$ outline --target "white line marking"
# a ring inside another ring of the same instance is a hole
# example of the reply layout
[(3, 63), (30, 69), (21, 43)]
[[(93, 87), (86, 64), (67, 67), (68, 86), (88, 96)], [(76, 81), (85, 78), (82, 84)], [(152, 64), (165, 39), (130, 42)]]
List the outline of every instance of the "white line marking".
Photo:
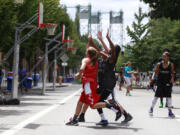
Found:
[(31, 117), (15, 126), (9, 130), (6, 131), (1, 134), (2, 135), (14, 135), (16, 133), (24, 127), (29, 124), (35, 121), (41, 117), (45, 115), (51, 111), (57, 108), (57, 106), (58, 108), (60, 104), (63, 104), (76, 95), (82, 90), (80, 88), (79, 90), (75, 92), (71, 95), (67, 97), (62, 100), (57, 104), (55, 104), (47, 108)]
[[(180, 118), (180, 115), (174, 115), (179, 118)], [(180, 122), (180, 119), (176, 119), (176, 120)]]

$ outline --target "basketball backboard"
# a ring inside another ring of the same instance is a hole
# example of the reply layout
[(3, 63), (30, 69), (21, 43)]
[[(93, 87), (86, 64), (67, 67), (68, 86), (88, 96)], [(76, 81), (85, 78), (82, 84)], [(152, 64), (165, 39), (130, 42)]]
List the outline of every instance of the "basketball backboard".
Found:
[(40, 28), (44, 27), (42, 26), (43, 22), (43, 5), (40, 1), (39, 3), (38, 14), (38, 27)]
[(65, 38), (65, 25), (63, 23), (62, 28), (62, 33), (61, 42), (64, 42)]

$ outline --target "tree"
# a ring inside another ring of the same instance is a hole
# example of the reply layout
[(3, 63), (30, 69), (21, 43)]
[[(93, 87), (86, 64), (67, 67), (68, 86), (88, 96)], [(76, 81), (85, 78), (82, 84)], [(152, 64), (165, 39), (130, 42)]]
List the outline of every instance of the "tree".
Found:
[(148, 4), (149, 4), (149, 5), (151, 9), (149, 13), (149, 16), (152, 18), (162, 18), (160, 17), (171, 18), (173, 20), (179, 20), (180, 18), (180, 1), (178, 0), (140, 0), (143, 1)]
[(127, 26), (127, 32), (131, 39), (132, 45), (129, 45), (125, 48), (129, 51), (126, 52), (131, 54), (128, 55), (130, 61), (132, 61), (133, 66), (134, 66), (139, 70), (147, 70), (147, 66), (144, 66), (147, 64), (148, 58), (149, 57), (145, 57), (145, 53), (147, 53), (148, 48), (146, 44), (145, 43), (146, 37), (147, 39), (148, 31), (148, 23), (144, 24), (141, 22), (148, 16), (144, 13), (143, 13), (141, 8), (139, 8), (138, 13), (139, 14), (135, 13), (135, 16), (134, 14), (136, 20), (132, 25), (132, 29), (129, 28), (129, 26)]
[(134, 15), (137, 22), (133, 22), (132, 26), (133, 30), (130, 29), (128, 25), (127, 28), (127, 32), (131, 39), (131, 42), (136, 43), (140, 41), (142, 39), (147, 36), (148, 32), (147, 30), (148, 26), (148, 22), (147, 24), (143, 24), (142, 22), (147, 16), (147, 14), (142, 12), (142, 8), (139, 8), (138, 13), (139, 14), (134, 13), (136, 14)]
[(161, 53), (164, 48), (168, 48), (170, 51), (170, 55), (173, 60), (174, 61), (176, 70), (179, 71), (180, 63), (180, 38), (179, 40), (180, 34), (180, 21), (172, 21), (169, 19), (164, 18), (160, 18), (155, 20), (154, 19), (150, 21), (150, 26), (149, 28), (150, 34), (147, 39), (146, 42), (149, 43), (150, 50), (149, 50), (151, 53), (150, 57), (152, 57), (152, 64), (155, 64), (156, 60), (160, 57), (161, 57), (162, 53)]
[(17, 20), (17, 14), (16, 10), (17, 11), (19, 7), (19, 5), (15, 5), (12, 0), (6, 0), (4, 1), (0, 1), (0, 19), (1, 17), (0, 22), (0, 51), (5, 52), (9, 50), (9, 48), (11, 48), (14, 44), (14, 36), (15, 28)]

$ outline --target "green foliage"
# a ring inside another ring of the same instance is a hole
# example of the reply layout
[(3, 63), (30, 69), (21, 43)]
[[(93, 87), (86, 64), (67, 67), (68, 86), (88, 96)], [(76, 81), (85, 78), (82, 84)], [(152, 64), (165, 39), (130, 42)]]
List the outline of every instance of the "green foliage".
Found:
[(140, 0), (143, 1), (148, 4), (149, 4), (149, 5), (151, 9), (149, 14), (151, 18), (162, 18), (160, 17), (171, 18), (173, 20), (179, 20), (180, 18), (180, 1), (178, 0)]
[[(39, 0), (25, 0), (23, 4), (17, 4), (13, 3), (13, 0), (1, 0), (0, 3), (0, 37), (0, 51), (2, 51), (5, 55), (8, 51), (14, 44), (15, 27), (17, 26), (17, 23), (23, 23), (33, 16), (35, 14), (38, 12), (38, 4)], [(71, 39), (75, 41), (74, 46), (77, 50), (76, 56), (75, 54), (74, 56), (71, 52), (67, 52), (70, 58), (69, 61), (69, 67), (76, 67), (78, 62), (85, 56), (85, 50), (87, 41), (84, 41), (80, 40), (79, 24), (79, 20), (77, 15), (75, 22), (72, 21), (67, 13), (66, 14), (65, 8), (60, 5), (59, 0), (40, 0), (43, 3), (44, 7), (44, 23), (53, 23), (57, 24), (56, 33), (56, 34), (60, 32), (62, 28), (62, 24), (65, 24), (66, 28), (66, 32), (65, 37), (70, 36)], [(20, 62), (24, 57), (30, 64), (34, 61), (37, 51), (37, 49), (40, 49), (43, 53), (45, 49), (45, 42), (44, 37), (47, 37), (47, 33), (45, 28), (44, 28), (33, 34), (30, 38), (21, 44), (20, 51)], [(29, 30), (28, 29), (23, 31), (21, 37), (26, 34)], [(50, 61), (52, 61), (53, 57), (53, 54), (49, 56)], [(37, 21), (36, 20), (33, 24), (33, 25), (37, 25)], [(61, 62), (59, 59), (58, 63), (60, 64)], [(10, 64), (12, 60), (9, 60)]]
[(13, 45), (14, 39), (14, 35), (15, 27), (17, 20), (17, 14), (16, 10), (18, 9), (18, 5), (16, 5), (11, 1), (13, 0), (7, 0), (3, 1), (1, 0), (0, 3), (0, 51), (8, 51), (11, 46)]
[(170, 51), (171, 58), (172, 58), (175, 64), (176, 69), (178, 69), (180, 66), (180, 38), (179, 40), (180, 34), (180, 21), (171, 21), (170, 19), (162, 18), (161, 19), (151, 20), (150, 25), (150, 33), (151, 33), (148, 38), (148, 41), (145, 41), (150, 43), (150, 47), (152, 51), (152, 56), (154, 60), (159, 58), (160, 56), (161, 58), (162, 53), (160, 53), (164, 48), (168, 48)]
[(148, 47), (145, 42), (147, 37), (148, 33), (147, 29), (149, 24), (143, 24), (142, 21), (148, 16), (144, 13), (143, 13), (141, 8), (140, 7), (137, 15), (135, 12), (135, 17), (136, 21), (132, 23), (132, 31), (129, 27), (128, 25), (127, 30), (127, 32), (131, 39), (132, 45), (127, 46), (126, 49), (127, 49), (126, 53), (128, 54), (127, 56), (132, 63), (133, 66), (137, 69), (142, 71), (143, 70), (148, 70), (144, 67), (148, 64), (148, 57), (146, 57), (147, 51), (148, 51)]
[(147, 30), (148, 26), (148, 23), (144, 25), (142, 22), (147, 16), (145, 13), (143, 13), (141, 8), (139, 8), (139, 10), (138, 14), (134, 13), (136, 14), (134, 15), (137, 22), (133, 22), (132, 26), (133, 30), (130, 29), (128, 25), (127, 28), (127, 32), (128, 34), (131, 38), (131, 42), (136, 43), (145, 37), (146, 37), (147, 33), (148, 34)]
[(148, 29), (149, 33), (147, 36), (139, 40), (132, 45), (128, 45), (126, 46), (125, 55), (121, 60), (121, 64), (127, 62), (127, 61), (131, 61), (134, 68), (138, 69), (141, 71), (145, 71), (152, 70), (153, 66), (162, 55), (162, 50), (167, 47), (170, 51), (170, 55), (173, 60), (175, 64), (175, 68), (177, 72), (180, 72), (179, 67), (180, 69), (180, 21), (173, 21), (170, 19), (162, 18), (160, 19), (156, 19), (150, 20)]

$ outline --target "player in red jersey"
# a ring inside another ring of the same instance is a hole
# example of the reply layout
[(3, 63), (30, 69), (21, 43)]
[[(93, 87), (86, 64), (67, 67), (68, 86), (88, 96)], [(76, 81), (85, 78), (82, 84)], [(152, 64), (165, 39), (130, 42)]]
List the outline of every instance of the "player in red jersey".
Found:
[(89, 105), (92, 109), (103, 108), (108, 107), (106, 108), (110, 108), (114, 105), (113, 104), (102, 102), (96, 103), (99, 101), (100, 97), (96, 92), (98, 83), (97, 82), (97, 75), (98, 65), (97, 61), (98, 57), (98, 54), (95, 48), (91, 47), (90, 46), (87, 50), (87, 57), (82, 60), (82, 63), (80, 68), (80, 72), (76, 74), (76, 78), (81, 78), (82, 80), (82, 82), (83, 92), (82, 92), (77, 105), (76, 107), (76, 111), (72, 120), (69, 120), (71, 121), (65, 124), (68, 125), (78, 125), (78, 119), (77, 121), (78, 115), (79, 115), (82, 108), (83, 104), (85, 104)]

